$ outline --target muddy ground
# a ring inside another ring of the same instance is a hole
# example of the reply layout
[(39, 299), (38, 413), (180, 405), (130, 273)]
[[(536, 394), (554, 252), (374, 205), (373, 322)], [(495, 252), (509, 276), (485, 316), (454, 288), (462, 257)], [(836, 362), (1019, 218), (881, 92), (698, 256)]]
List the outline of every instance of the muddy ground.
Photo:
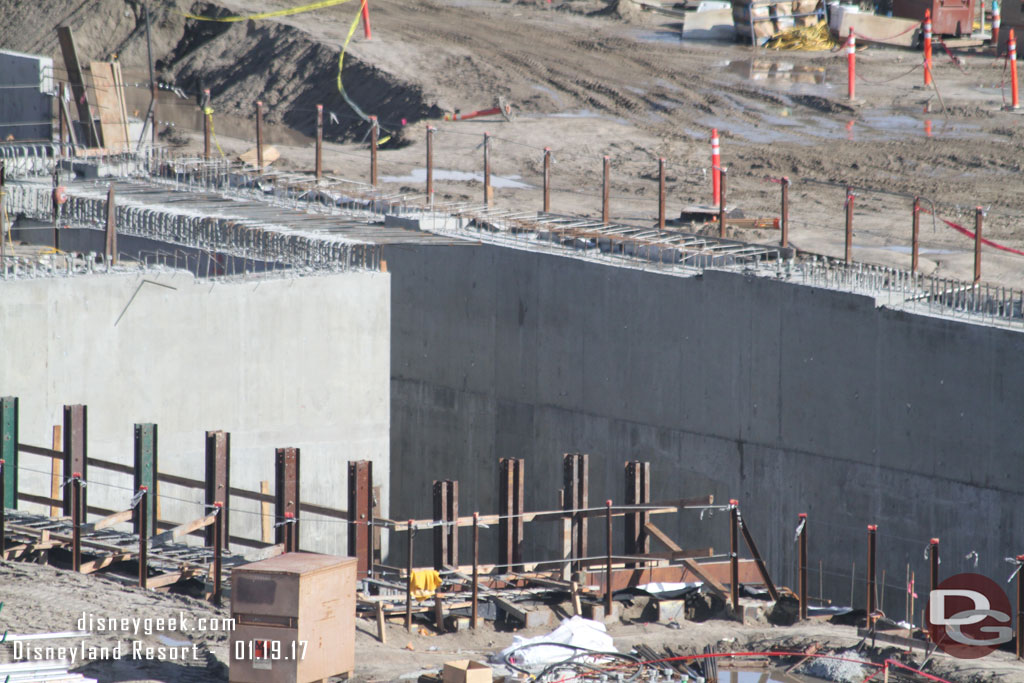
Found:
[[(11, 634), (50, 633), (86, 629), (89, 637), (33, 642), (38, 646), (85, 646), (113, 650), (120, 644), (123, 653), (119, 658), (88, 655), (89, 662), (76, 661), (71, 669), (102, 681), (163, 681), (175, 683), (201, 683), (227, 680), (229, 630), (214, 621), (230, 617), (229, 611), (190, 597), (142, 590), (101, 575), (86, 576), (38, 564), (0, 562), (0, 629)], [(773, 627), (765, 623), (744, 626), (732, 621), (681, 622), (673, 624), (639, 621), (643, 606), (636, 604), (621, 611), (620, 619), (607, 626), (620, 653), (642, 643), (661, 653), (669, 646), (676, 654), (693, 654), (714, 643), (720, 652), (781, 650), (802, 651), (817, 642), (827, 651), (840, 652), (859, 645), (855, 627), (815, 622), (788, 627)], [(469, 658), (483, 660), (511, 644), (515, 635), (537, 636), (548, 632), (558, 624), (556, 615), (549, 626), (520, 631), (496, 630), (492, 622), (485, 622), (479, 630), (439, 635), (433, 628), (417, 624), (409, 634), (400, 623), (388, 624), (385, 645), (377, 639), (376, 624), (370, 619), (356, 620), (356, 668), (353, 681), (416, 680), (418, 673), (439, 670), (446, 661)], [(927, 672), (958, 682), (1024, 681), (1024, 667), (1014, 661), (1011, 654), (999, 652), (980, 660), (957, 660), (939, 653), (927, 664)], [(906, 655), (893, 648), (863, 649), (861, 657), (878, 661), (890, 656), (913, 666), (921, 665), (923, 654)], [(150, 621), (111, 630), (98, 619), (131, 617)], [(0, 645), (0, 661), (8, 661), (14, 653), (12, 644)], [(171, 656), (169, 648), (177, 647), (185, 654)], [(564, 616), (568, 603), (556, 611)]]
[[(934, 89), (924, 89), (919, 51), (867, 46), (858, 54), (858, 99), (852, 106), (846, 99), (846, 56), (842, 51), (778, 52), (722, 41), (681, 41), (677, 18), (641, 11), (624, 0), (620, 11), (606, 12), (602, 0), (503, 1), (495, 0), (372, 0), (373, 40), (366, 41), (358, 29), (349, 47), (343, 79), (351, 99), (395, 136), (381, 155), (381, 173), (394, 191), (422, 193), (426, 125), (437, 125), (436, 168), (472, 174), (467, 180), (455, 173), (438, 182), (439, 199), (481, 200), (482, 133), (493, 134), (493, 172), (509, 180), (495, 189), (498, 206), (539, 208), (542, 148), (554, 150), (553, 210), (594, 215), (600, 211), (601, 157), (612, 157), (612, 216), (623, 221), (651, 221), (656, 214), (657, 158), (668, 159), (669, 216), (688, 205), (710, 203), (708, 132), (716, 126), (721, 135), (729, 203), (751, 216), (777, 216), (780, 186), (764, 179), (786, 175), (792, 179), (792, 241), (804, 251), (842, 256), (846, 183), (855, 186), (855, 257), (866, 262), (908, 266), (912, 195), (919, 195), (949, 220), (973, 228), (975, 205), (986, 208), (985, 236), (1013, 247), (1024, 248), (1024, 228), (1018, 216), (1024, 189), (1019, 180), (1024, 140), (1021, 115), (999, 111), (1009, 93), (1001, 59), (974, 47), (955, 51), (959, 64), (936, 47)], [(196, 147), (199, 122), (194, 96), (203, 86), (212, 89), (217, 139), (228, 155), (253, 145), (253, 101), (266, 102), (269, 140), (283, 152), (280, 168), (310, 169), (315, 103), (327, 108), (328, 168), (347, 178), (367, 179), (366, 125), (340, 97), (336, 85), (338, 54), (357, 7), (353, 3), (274, 20), (214, 24), (185, 21), (183, 9), (216, 16), (279, 8), (286, 2), (191, 2), (153, 1), (154, 50), (160, 79), (181, 89), (184, 99), (163, 91), (158, 114), (165, 140)], [(80, 50), (92, 59), (118, 54), (135, 83), (134, 109), (145, 111), (145, 48), (141, 3), (108, 0), (86, 3), (9, 1), (0, 42), (5, 47), (59, 55), (52, 27), (67, 20), (78, 30)], [(970, 278), (973, 265), (972, 241), (925, 214), (922, 223), (923, 270), (947, 277)], [(983, 280), (1016, 287), (1024, 285), (1023, 257), (985, 247)], [(437, 119), (444, 111), (489, 108), (502, 96), (514, 105), (518, 118), (445, 122)], [(778, 240), (775, 231), (745, 231), (737, 236), (768, 243)]]

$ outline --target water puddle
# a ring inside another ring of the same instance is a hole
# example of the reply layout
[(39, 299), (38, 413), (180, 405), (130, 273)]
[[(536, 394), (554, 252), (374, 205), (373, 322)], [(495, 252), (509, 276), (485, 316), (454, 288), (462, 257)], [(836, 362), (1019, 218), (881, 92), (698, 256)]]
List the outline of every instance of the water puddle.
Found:
[(785, 83), (820, 85), (828, 83), (826, 67), (817, 66), (798, 65), (783, 61), (752, 59), (748, 60), (733, 60), (726, 63), (725, 68), (729, 72), (752, 81), (771, 81)]
[[(434, 181), (448, 181), (465, 182), (474, 181), (483, 183), (483, 173), (461, 171), (435, 168), (433, 172)], [(401, 176), (381, 176), (381, 182), (398, 183), (426, 184), (426, 168), (415, 168), (411, 173)], [(520, 175), (500, 176), (492, 174), (490, 177), (491, 185), (496, 188), (527, 189), (535, 187), (519, 180)]]
[(649, 30), (645, 31), (638, 31), (633, 34), (635, 39), (641, 42), (666, 43), (672, 43), (677, 44), (682, 42), (682, 33), (679, 31), (658, 31)]

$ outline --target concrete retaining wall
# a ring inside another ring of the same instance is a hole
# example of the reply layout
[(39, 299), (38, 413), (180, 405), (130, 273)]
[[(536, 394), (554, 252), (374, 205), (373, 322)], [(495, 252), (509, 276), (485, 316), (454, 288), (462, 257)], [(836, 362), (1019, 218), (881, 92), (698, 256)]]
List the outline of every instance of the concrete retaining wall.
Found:
[[(1024, 448), (1024, 337), (1020, 333), (876, 308), (871, 298), (725, 272), (683, 278), (486, 245), (386, 249), (392, 280), (392, 474), (393, 517), (430, 517), (430, 480), (459, 478), (462, 513), (497, 511), (497, 458), (525, 457), (527, 510), (557, 508), (562, 452), (591, 453), (591, 504), (623, 499), (623, 463), (632, 459), (651, 460), (655, 500), (713, 493), (720, 503), (736, 497), (777, 581), (796, 587), (794, 531), (798, 512), (809, 512), (813, 593), (817, 593), (819, 559), (823, 564), (825, 596), (848, 603), (852, 563), (857, 564), (856, 603), (862, 605), (867, 523), (879, 524), (879, 577), (887, 569), (887, 611), (902, 616), (907, 563), (925, 583), (928, 568), (921, 552), (931, 535), (942, 538), (944, 576), (974, 566), (962, 556), (977, 550), (980, 571), (997, 578), (1007, 569), (1002, 557), (1024, 551), (1024, 473), (1016, 466)], [(727, 516), (690, 513), (655, 520), (685, 547), (714, 545), (716, 552), (728, 550)], [(555, 525), (528, 524), (526, 560), (557, 556)], [(493, 561), (495, 529), (484, 533), (486, 561)], [(593, 535), (592, 554), (604, 553), (604, 541)]]
[[(156, 422), (159, 427), (159, 467), (162, 472), (203, 479), (204, 430), (221, 429), (231, 432), (233, 486), (258, 491), (262, 480), (274, 481), (274, 447), (301, 447), (301, 494), (305, 502), (347, 509), (347, 460), (372, 459), (376, 479), (386, 482), (389, 475), (389, 276), (380, 273), (358, 272), (330, 276), (226, 282), (196, 281), (190, 275), (146, 273), (0, 281), (0, 394), (21, 397), (20, 441), (49, 447), (52, 425), (62, 423), (62, 404), (88, 404), (89, 456), (131, 465), (133, 422)], [(89, 504), (124, 510), (131, 495), (131, 476), (94, 469), (89, 472)], [(313, 551), (346, 554), (346, 524), (303, 515), (302, 547)], [(161, 517), (182, 522), (202, 515), (202, 492), (161, 484)], [(49, 492), (49, 458), (22, 454), (21, 489), (42, 496)], [(259, 504), (232, 499), (231, 534), (260, 537)], [(138, 290), (119, 323), (114, 323)]]

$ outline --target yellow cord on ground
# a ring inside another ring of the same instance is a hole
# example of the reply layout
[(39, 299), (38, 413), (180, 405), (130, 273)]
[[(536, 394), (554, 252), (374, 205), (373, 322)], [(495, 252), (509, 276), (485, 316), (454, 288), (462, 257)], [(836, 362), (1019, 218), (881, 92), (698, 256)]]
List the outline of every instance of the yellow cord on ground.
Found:
[(799, 50), (814, 51), (835, 49), (839, 44), (832, 36), (826, 23), (820, 22), (813, 26), (791, 28), (776, 34), (765, 44), (766, 48), (781, 50)]
[(293, 8), (242, 16), (232, 16), (219, 18), (202, 16), (183, 13), (186, 18), (200, 21), (221, 22), (226, 23), (265, 19), (269, 18), (299, 14), (345, 3), (351, 0), (322, 0), (322, 1)]

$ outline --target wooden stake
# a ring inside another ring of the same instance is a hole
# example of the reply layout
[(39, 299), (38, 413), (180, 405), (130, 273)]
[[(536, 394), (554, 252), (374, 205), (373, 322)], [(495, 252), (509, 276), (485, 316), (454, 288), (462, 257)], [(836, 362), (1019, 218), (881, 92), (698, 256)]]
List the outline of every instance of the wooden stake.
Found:
[[(261, 501), (262, 538), (262, 542), (267, 543), (272, 543), (273, 536), (272, 531), (273, 523), (271, 511), (271, 503), (267, 501)], [(270, 495), (270, 488), (269, 481), (261, 481), (260, 486), (260, 493)]]

